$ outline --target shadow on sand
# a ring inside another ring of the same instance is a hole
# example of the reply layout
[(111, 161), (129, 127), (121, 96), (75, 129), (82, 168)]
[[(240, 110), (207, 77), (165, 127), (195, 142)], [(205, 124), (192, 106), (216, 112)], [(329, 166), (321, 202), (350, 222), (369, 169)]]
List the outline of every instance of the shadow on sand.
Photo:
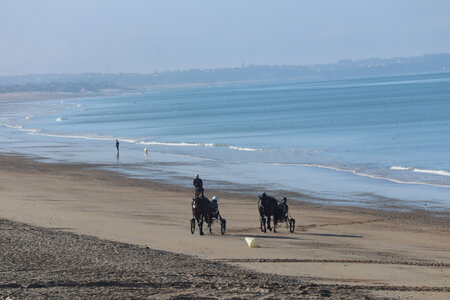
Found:
[(364, 238), (363, 236), (357, 235), (352, 235), (338, 234), (334, 234), (316, 233), (300, 233), (298, 234), (307, 235), (319, 236), (336, 237), (353, 238)]
[(263, 235), (247, 234), (235, 234), (232, 236), (241, 237), (248, 237), (266, 239), (278, 239), (295, 240), (300, 240), (300, 238), (294, 237), (276, 236)]

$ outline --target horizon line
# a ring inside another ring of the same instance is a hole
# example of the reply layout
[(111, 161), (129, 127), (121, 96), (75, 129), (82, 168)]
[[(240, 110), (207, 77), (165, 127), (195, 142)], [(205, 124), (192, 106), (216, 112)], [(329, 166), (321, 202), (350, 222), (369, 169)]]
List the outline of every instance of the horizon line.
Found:
[(207, 71), (216, 70), (239, 69), (243, 69), (253, 67), (305, 67), (335, 65), (344, 62), (352, 62), (352, 63), (365, 61), (370, 60), (386, 60), (397, 59), (416, 58), (428, 56), (432, 56), (445, 55), (450, 56), (450, 53), (429, 53), (425, 54), (412, 56), (403, 56), (381, 57), (376, 57), (357, 59), (340, 59), (334, 62), (328, 63), (302, 64), (247, 64), (243, 63), (239, 66), (229, 67), (224, 67), (200, 68), (192, 67), (194, 68), (178, 69), (172, 69), (160, 71), (155, 70), (147, 72), (101, 72), (85, 71), (76, 73), (70, 72), (30, 73), (26, 74), (10, 75), (0, 75), (0, 77), (18, 77), (27, 76), (50, 75), (79, 75), (92, 74), (125, 75), (130, 75), (134, 74), (139, 75), (151, 75), (156, 74), (169, 73), (193, 71)]

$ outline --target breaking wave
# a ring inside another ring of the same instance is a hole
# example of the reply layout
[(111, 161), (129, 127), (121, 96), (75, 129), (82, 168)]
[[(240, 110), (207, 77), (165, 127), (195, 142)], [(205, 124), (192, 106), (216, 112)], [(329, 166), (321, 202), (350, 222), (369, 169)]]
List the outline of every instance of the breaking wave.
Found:
[[(4, 126), (10, 128), (17, 129), (21, 131), (27, 132), (32, 135), (40, 135), (44, 136), (65, 138), (82, 139), (92, 140), (113, 141), (118, 139), (122, 142), (132, 143), (135, 144), (148, 146), (155, 145), (160, 146), (183, 147), (228, 147), (229, 149), (243, 151), (261, 151), (264, 149), (230, 146), (229, 147), (225, 144), (203, 143), (177, 142), (169, 142), (149, 141), (145, 141), (141, 139), (133, 139), (117, 137), (107, 136), (93, 135), (95, 134), (88, 135), (84, 135), (48, 133), (38, 129), (24, 128), (20, 125), (0, 124), (0, 126)], [(64, 118), (60, 117), (55, 120), (60, 123)]]
[(393, 166), (389, 169), (394, 170), (402, 170), (400, 171), (407, 170), (412, 170), (412, 168), (410, 167), (394, 166)]
[(230, 146), (229, 149), (243, 151), (262, 151), (262, 149), (258, 148), (254, 148), (242, 147)]
[(450, 172), (449, 171), (441, 170), (432, 170), (415, 168), (411, 167), (393, 166), (389, 169), (394, 170), (407, 171), (411, 171), (417, 173), (421, 173), (437, 175), (444, 176), (450, 176)]
[[(332, 166), (310, 163), (298, 163), (300, 164), (292, 163), (272, 163), (270, 164), (277, 165), (293, 166), (312, 167), (334, 170), (335, 171), (351, 173), (358, 176), (367, 177), (374, 179), (391, 181), (397, 183), (405, 184), (424, 185), (441, 187), (450, 188), (450, 185), (418, 181), (413, 181), (401, 180), (389, 177), (376, 174), (371, 174), (355, 170), (336, 167)], [(406, 167), (394, 166), (390, 168), (393, 170), (412, 170), (413, 172), (430, 173), (439, 175), (443, 175), (442, 172), (449, 174), (444, 176), (450, 176), (450, 172), (445, 171), (441, 171), (423, 170)]]
[(446, 176), (450, 176), (450, 172), (443, 170), (435, 170), (417, 169), (417, 168), (412, 170), (414, 171), (412, 172), (425, 173), (437, 175)]
[(143, 145), (156, 145), (167, 146), (186, 147), (191, 147), (206, 146), (210, 147), (214, 145), (212, 144), (197, 143), (177, 142), (166, 142), (146, 141), (141, 141), (137, 143)]

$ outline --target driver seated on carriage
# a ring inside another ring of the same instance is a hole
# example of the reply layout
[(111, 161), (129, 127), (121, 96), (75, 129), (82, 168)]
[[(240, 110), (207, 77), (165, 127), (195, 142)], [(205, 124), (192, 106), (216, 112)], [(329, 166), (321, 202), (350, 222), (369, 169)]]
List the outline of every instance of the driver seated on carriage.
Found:
[(204, 197), (204, 193), (203, 182), (199, 177), (199, 175), (197, 174), (193, 181), (193, 185), (195, 188), (195, 197), (200, 196), (200, 193), (202, 197)]
[(281, 217), (280, 215), (281, 219), (286, 220), (288, 219), (288, 211), (287, 198), (285, 197), (283, 197), (283, 199), (281, 203), (280, 202), (279, 206)]
[(213, 196), (212, 201), (212, 217), (218, 219), (220, 214), (219, 215), (218, 204), (219, 198), (217, 196)]

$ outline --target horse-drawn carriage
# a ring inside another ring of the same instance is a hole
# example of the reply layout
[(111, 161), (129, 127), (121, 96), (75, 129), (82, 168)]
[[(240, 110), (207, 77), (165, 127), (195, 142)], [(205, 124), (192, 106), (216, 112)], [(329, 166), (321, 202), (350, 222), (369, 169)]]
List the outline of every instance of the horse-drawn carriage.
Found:
[(216, 196), (213, 197), (213, 201), (211, 201), (206, 197), (197, 193), (196, 192), (192, 202), (192, 211), (193, 217), (190, 221), (191, 234), (194, 234), (195, 230), (195, 223), (197, 222), (200, 231), (200, 235), (204, 235), (203, 230), (203, 222), (205, 221), (208, 225), (210, 235), (212, 231), (212, 226), (213, 222), (220, 222), (221, 234), (224, 235), (226, 228), (226, 221), (220, 214), (217, 204)]
[(295, 220), (290, 215), (288, 211), (288, 207), (286, 203), (287, 199), (283, 197), (283, 201), (278, 201), (275, 197), (269, 196), (264, 193), (259, 196), (258, 205), (258, 210), (260, 214), (260, 227), (261, 231), (265, 233), (268, 229), (272, 232), (272, 228), (270, 224), (271, 218), (272, 216), (274, 225), (273, 230), (275, 233), (278, 223), (285, 223), (290, 232), (293, 233), (295, 229)]

